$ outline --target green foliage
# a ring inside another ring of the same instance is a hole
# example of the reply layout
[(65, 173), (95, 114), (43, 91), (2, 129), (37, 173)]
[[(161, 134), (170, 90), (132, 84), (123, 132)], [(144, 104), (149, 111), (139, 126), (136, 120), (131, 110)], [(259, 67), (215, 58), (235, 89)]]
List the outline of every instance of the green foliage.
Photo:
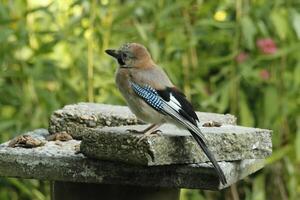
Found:
[[(125, 104), (115, 87), (113, 78), (116, 64), (103, 51), (109, 47), (119, 47), (122, 43), (134, 41), (142, 43), (148, 47), (154, 58), (164, 69), (178, 87), (182, 89), (198, 110), (214, 112), (235, 114), (242, 125), (273, 129), (274, 153), (265, 169), (237, 184), (237, 190), (241, 199), (300, 199), (299, 169), (300, 153), (300, 18), (300, 3), (295, 0), (251, 0), (247, 1), (237, 0), (215, 1), (189, 0), (164, 0), (144, 1), (122, 0), (69, 0), (65, 1), (35, 0), (1, 0), (0, 11), (0, 141), (4, 141), (26, 130), (47, 126), (48, 119), (52, 111), (68, 104), (83, 101), (91, 101), (115, 104)], [(0, 199), (49, 199), (48, 183), (29, 180), (8, 179), (0, 178)], [(233, 188), (217, 193), (194, 190), (183, 190), (182, 199), (192, 200), (199, 199), (231, 199), (234, 195)], [(275, 45), (271, 53), (265, 53), (273, 47), (259, 47), (259, 39), (270, 38)]]

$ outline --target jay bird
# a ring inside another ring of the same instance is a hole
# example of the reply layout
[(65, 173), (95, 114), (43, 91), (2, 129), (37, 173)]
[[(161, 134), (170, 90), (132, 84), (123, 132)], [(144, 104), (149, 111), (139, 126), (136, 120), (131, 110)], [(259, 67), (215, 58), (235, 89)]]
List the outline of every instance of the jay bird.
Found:
[(219, 180), (225, 185), (227, 182), (224, 174), (214, 156), (206, 144), (206, 139), (198, 126), (199, 120), (190, 102), (186, 99), (185, 95), (174, 86), (164, 71), (155, 64), (146, 48), (140, 44), (134, 43), (126, 43), (117, 50), (109, 49), (105, 51), (108, 54), (116, 59), (119, 65), (119, 66), (116, 72), (116, 85), (126, 100), (129, 107), (136, 116), (143, 121), (152, 124), (147, 128), (141, 132), (146, 136), (156, 132), (161, 125), (165, 123), (171, 123), (176, 125), (177, 127), (187, 129), (212, 163), (219, 177)]

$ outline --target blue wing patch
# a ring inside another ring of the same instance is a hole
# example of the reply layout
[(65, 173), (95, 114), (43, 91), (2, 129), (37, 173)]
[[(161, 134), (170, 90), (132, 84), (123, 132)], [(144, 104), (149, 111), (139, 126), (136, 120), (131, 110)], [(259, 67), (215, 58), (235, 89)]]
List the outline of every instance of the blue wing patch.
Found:
[(163, 101), (155, 89), (148, 85), (142, 87), (135, 83), (131, 82), (130, 82), (132, 88), (136, 94), (146, 101), (147, 105), (148, 104), (158, 111), (161, 111), (163, 108), (164, 101), (163, 103)]

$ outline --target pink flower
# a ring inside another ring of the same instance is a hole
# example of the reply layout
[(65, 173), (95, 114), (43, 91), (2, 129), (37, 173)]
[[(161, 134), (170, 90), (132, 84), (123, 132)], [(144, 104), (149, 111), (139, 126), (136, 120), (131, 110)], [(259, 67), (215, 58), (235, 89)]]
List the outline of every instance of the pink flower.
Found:
[(259, 76), (264, 80), (266, 81), (267, 80), (270, 78), (270, 74), (268, 70), (264, 69), (259, 72)]
[(238, 63), (242, 63), (250, 56), (248, 54), (244, 52), (241, 52), (235, 57), (235, 61)]
[(263, 39), (258, 39), (256, 42), (257, 46), (260, 50), (261, 51), (265, 54), (272, 54), (276, 53), (277, 49), (277, 47), (274, 41), (270, 38), (265, 38)]

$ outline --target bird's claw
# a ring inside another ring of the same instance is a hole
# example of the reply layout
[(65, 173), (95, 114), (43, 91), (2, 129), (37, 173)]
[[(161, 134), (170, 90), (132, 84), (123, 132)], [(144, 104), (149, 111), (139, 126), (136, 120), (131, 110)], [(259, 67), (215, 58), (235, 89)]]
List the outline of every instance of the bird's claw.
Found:
[(152, 132), (151, 131), (150, 135), (155, 135), (159, 136), (163, 133), (162, 132), (161, 130), (156, 130)]
[(161, 130), (155, 130), (155, 131), (143, 134), (143, 135), (137, 137), (136, 139), (138, 144), (142, 142), (141, 141), (149, 137), (158, 136), (160, 136), (162, 132)]

